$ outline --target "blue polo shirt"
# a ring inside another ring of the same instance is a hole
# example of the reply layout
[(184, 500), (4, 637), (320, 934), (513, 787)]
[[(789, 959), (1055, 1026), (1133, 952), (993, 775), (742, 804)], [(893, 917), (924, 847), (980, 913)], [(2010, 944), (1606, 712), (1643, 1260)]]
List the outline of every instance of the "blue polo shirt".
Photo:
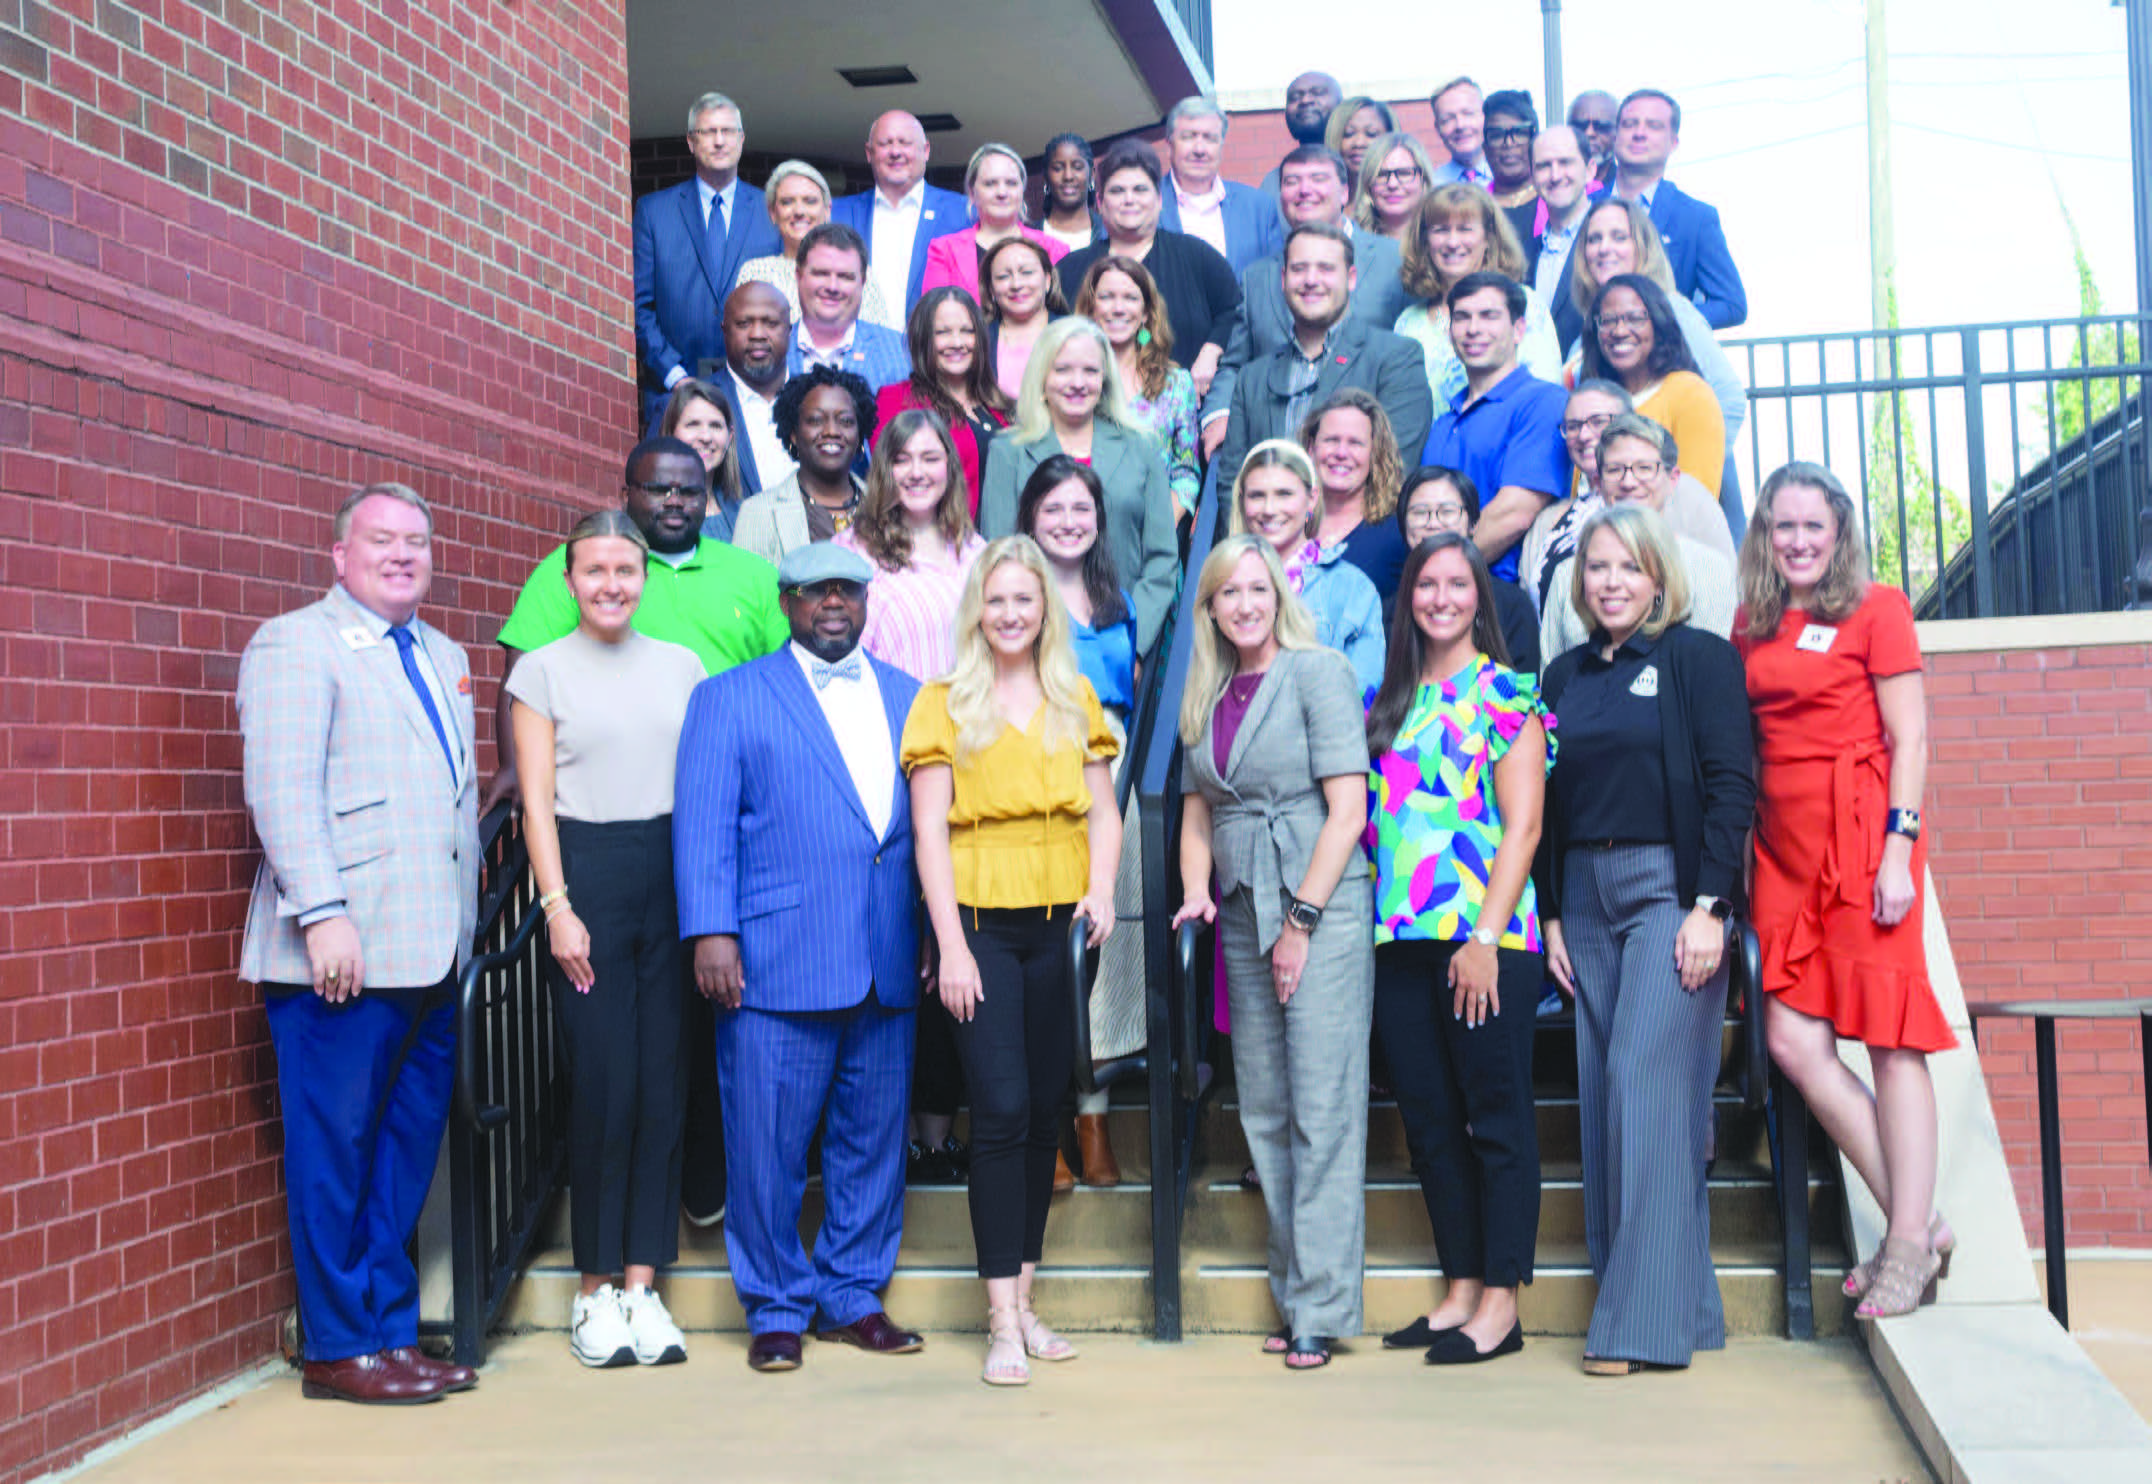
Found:
[[(1467, 407), (1468, 387), (1433, 424), (1421, 461), (1461, 469), (1474, 481), (1484, 504), (1492, 503), (1500, 489), (1511, 485), (1542, 493), (1550, 502), (1569, 490), (1571, 462), (1559, 427), (1568, 394), (1562, 386), (1540, 379), (1521, 364)], [(1515, 582), (1521, 539), (1492, 564), (1493, 576)]]

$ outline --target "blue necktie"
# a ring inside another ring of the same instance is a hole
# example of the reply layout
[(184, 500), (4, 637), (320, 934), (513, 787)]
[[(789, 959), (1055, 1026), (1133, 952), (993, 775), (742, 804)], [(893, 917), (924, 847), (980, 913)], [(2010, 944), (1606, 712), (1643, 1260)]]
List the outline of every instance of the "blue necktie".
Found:
[(418, 667), (414, 651), (416, 637), (406, 625), (391, 626), (387, 633), (397, 646), (403, 670), (422, 705), (439, 741), (453, 777), (455, 771), (454, 754), (432, 695)]
[(727, 236), (727, 224), (724, 197), (720, 194), (712, 194), (706, 229), (707, 251), (713, 263), (722, 259)]

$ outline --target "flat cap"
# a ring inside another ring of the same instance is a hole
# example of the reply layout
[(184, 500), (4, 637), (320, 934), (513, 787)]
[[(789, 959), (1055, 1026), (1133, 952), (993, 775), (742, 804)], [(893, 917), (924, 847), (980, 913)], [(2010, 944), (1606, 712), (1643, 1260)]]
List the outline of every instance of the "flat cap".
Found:
[(853, 550), (824, 541), (793, 548), (783, 555), (778, 570), (780, 590), (788, 590), (834, 580), (868, 583), (873, 575), (873, 568), (864, 556)]

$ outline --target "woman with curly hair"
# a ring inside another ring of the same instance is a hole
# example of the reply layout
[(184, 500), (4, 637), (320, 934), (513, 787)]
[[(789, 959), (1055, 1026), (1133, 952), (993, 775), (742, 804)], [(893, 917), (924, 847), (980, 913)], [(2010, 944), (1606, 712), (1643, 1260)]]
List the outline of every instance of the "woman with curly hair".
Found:
[(954, 658), (953, 622), (970, 565), (986, 547), (969, 519), (956, 451), (947, 426), (935, 412), (913, 409), (898, 413), (877, 443), (856, 519), (834, 538), (837, 544), (862, 553), (875, 569), (860, 644), (870, 654), (922, 681), (946, 674)]
[(1493, 270), (1522, 284), (1526, 296), (1525, 334), (1518, 361), (1543, 380), (1560, 383), (1562, 359), (1549, 308), (1530, 282), (1525, 252), (1509, 219), (1485, 188), (1462, 181), (1435, 187), (1418, 201), (1400, 244), (1400, 277), (1407, 292), (1422, 301), (1401, 313), (1393, 328), (1421, 344), (1438, 413), (1456, 402), (1465, 390), (1466, 372), (1451, 343), (1446, 299), (1451, 289), (1471, 273)]
[(830, 538), (854, 520), (865, 487), (852, 470), (877, 422), (875, 394), (863, 377), (824, 365), (816, 365), (787, 381), (772, 407), (775, 432), (798, 466), (785, 480), (743, 501), (735, 521), (733, 544), (778, 565), (787, 550)]
[(1343, 388), (1307, 413), (1297, 439), (1313, 462), (1322, 498), (1314, 536), (1324, 549), (1342, 547), (1344, 558), (1362, 571), (1374, 584), (1386, 613), (1393, 600), (1407, 550), (1391, 516), (1404, 478), (1404, 462), (1386, 412), (1375, 396), (1360, 388)]
[(1582, 340), (1581, 377), (1614, 381), (1632, 397), (1635, 413), (1652, 420), (1671, 434), (1680, 451), (1680, 467), (1717, 497), (1725, 468), (1726, 424), (1712, 389), (1700, 375), (1668, 295), (1657, 283), (1640, 274), (1621, 273), (1603, 283), (1593, 301)]
[(1196, 394), (1192, 376), (1174, 362), (1172, 331), (1163, 300), (1145, 266), (1131, 258), (1112, 255), (1093, 263), (1080, 285), (1074, 312), (1098, 324), (1111, 344), (1133, 421), (1154, 433), (1161, 447), (1177, 514), (1185, 519), (1193, 510), (1200, 490)]
[(912, 311), (907, 328), (912, 373), (906, 381), (881, 388), (877, 394), (877, 417), (885, 428), (902, 411), (921, 407), (938, 413), (951, 432), (966, 487), (968, 512), (975, 517), (985, 449), (996, 432), (1007, 425), (1013, 404), (995, 380), (986, 322), (976, 300), (962, 288), (947, 286), (926, 290)]

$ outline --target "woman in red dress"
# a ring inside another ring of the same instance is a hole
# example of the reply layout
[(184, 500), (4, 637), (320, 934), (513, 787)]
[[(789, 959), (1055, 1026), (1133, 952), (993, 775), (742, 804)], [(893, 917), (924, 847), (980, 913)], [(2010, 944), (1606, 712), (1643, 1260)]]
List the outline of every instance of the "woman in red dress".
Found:
[[(1889, 1220), (1885, 1242), (1845, 1283), (1865, 1319), (1904, 1314), (1929, 1300), (1956, 1238), (1933, 1208), (1938, 1138), (1935, 1099), (1925, 1057), (1957, 1044), (1927, 977), (1920, 901), (1925, 860), (1918, 813), (1928, 755), (1920, 654), (1910, 606), (1902, 591), (1871, 581), (1852, 502), (1839, 480), (1821, 465), (1796, 461), (1765, 482), (1740, 555), (1743, 608), (1734, 625), (1757, 729), (1761, 788), (1755, 835), (1753, 919), (1763, 945), (1767, 1035), (1771, 1053), (1859, 1173)], [(1866, 1043), (1874, 1067), (1874, 1095), (1837, 1057), (1840, 1035)]]

